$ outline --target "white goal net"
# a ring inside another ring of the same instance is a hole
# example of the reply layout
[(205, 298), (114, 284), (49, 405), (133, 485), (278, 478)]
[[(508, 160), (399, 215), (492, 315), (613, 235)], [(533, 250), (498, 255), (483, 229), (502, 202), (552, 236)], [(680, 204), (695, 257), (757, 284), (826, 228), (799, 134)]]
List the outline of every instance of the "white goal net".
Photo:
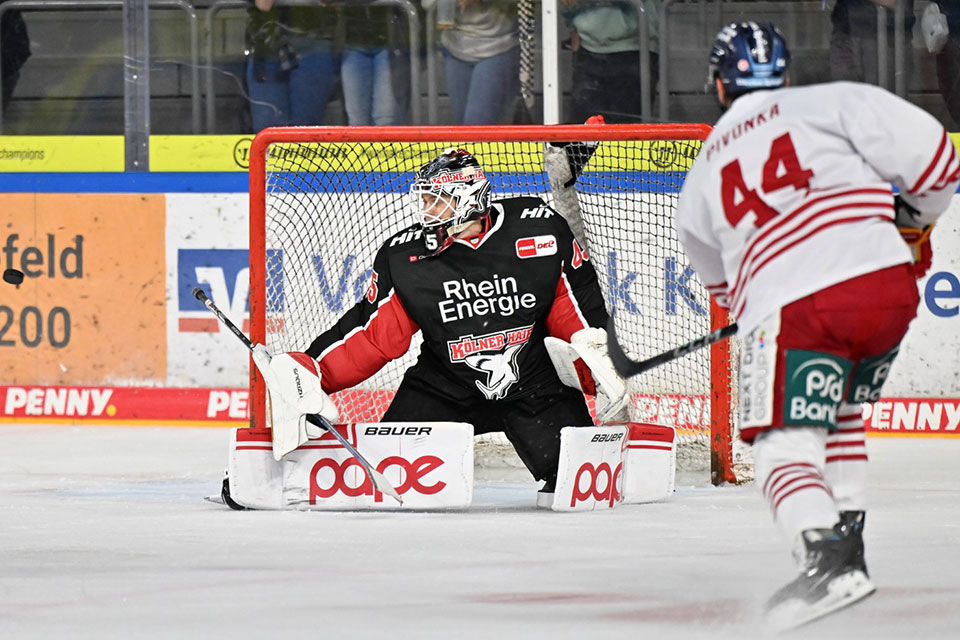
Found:
[[(647, 358), (699, 337), (726, 323), (693, 273), (676, 238), (672, 218), (682, 180), (710, 129), (704, 125), (594, 125), (590, 126), (516, 127), (282, 128), (263, 131), (254, 142), (251, 157), (251, 336), (277, 350), (303, 350), (366, 292), (375, 253), (386, 238), (416, 221), (407, 195), (414, 172), (449, 147), (463, 147), (476, 156), (492, 185), (494, 198), (516, 195), (538, 195), (566, 215), (573, 205), (580, 214), (588, 250), (596, 268), (609, 310), (615, 314), (618, 336), (633, 358)], [(684, 469), (712, 469), (714, 481), (734, 480), (737, 452), (732, 451), (731, 364), (728, 344), (703, 349), (636, 377), (629, 382), (631, 419), (675, 426), (679, 435), (678, 459)], [(409, 352), (358, 386), (335, 395), (344, 422), (377, 421), (386, 409), (403, 374), (419, 354), (419, 335)], [(579, 146), (566, 148), (585, 164), (572, 193), (557, 182), (556, 155), (545, 164), (545, 143), (589, 140), (592, 154)], [(503, 436), (482, 436), (477, 448), (478, 465), (517, 464)], [(253, 374), (254, 421), (263, 424), (263, 390)]]

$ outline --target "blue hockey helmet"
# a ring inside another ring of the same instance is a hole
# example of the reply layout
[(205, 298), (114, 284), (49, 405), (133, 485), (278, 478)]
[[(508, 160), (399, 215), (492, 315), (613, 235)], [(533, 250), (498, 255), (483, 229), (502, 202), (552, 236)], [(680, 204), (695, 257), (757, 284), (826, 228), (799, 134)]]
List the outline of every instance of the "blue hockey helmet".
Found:
[(783, 35), (771, 23), (742, 22), (729, 24), (719, 32), (710, 53), (708, 82), (712, 86), (719, 77), (727, 96), (735, 97), (747, 92), (760, 89), (774, 89), (786, 85), (790, 56)]

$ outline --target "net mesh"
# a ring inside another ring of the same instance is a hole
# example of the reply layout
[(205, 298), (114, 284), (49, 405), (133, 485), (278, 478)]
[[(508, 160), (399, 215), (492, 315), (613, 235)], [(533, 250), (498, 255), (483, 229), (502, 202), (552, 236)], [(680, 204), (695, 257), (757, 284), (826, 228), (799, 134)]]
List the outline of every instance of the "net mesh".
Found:
[[(408, 189), (414, 172), (449, 147), (463, 147), (476, 156), (492, 185), (494, 198), (536, 194), (565, 214), (570, 210), (570, 190), (564, 192), (553, 169), (546, 171), (544, 142), (449, 140), (438, 142), (278, 142), (266, 148), (264, 226), (266, 258), (263, 270), (251, 264), (252, 286), (265, 289), (264, 315), (251, 321), (265, 323), (267, 345), (274, 350), (303, 350), (366, 293), (375, 252), (388, 237), (416, 221)], [(700, 140), (600, 140), (575, 184), (589, 256), (599, 276), (608, 309), (615, 314), (618, 337), (633, 358), (650, 357), (710, 332), (709, 296), (690, 268), (674, 232), (672, 220), (684, 174), (701, 146)], [(676, 426), (679, 435), (678, 460), (684, 470), (710, 469), (710, 349), (703, 349), (629, 380), (630, 419)], [(405, 371), (417, 358), (421, 341), (418, 334), (408, 352), (357, 387), (334, 394), (344, 422), (378, 421), (385, 411)], [(503, 435), (479, 436), (477, 460), (518, 466)]]

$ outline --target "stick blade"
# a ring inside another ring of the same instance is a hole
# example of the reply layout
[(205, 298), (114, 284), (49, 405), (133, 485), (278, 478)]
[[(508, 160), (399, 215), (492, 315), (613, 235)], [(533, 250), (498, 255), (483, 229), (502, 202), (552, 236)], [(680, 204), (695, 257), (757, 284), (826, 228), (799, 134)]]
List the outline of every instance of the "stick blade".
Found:
[(382, 474), (374, 469), (371, 469), (372, 476), (371, 479), (377, 490), (393, 498), (401, 505), (403, 504), (403, 499), (396, 490)]

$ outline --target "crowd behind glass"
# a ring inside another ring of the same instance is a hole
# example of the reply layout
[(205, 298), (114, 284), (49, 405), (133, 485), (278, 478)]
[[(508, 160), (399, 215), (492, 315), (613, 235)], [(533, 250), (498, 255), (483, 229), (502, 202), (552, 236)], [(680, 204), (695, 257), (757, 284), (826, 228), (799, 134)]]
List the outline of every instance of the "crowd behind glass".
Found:
[[(205, 88), (208, 129), (221, 133), (246, 133), (277, 125), (411, 125), (415, 101), (436, 100), (419, 118), (420, 123), (487, 125), (542, 121), (540, 3), (524, 0), (324, 0), (214, 0), (183, 3), (195, 10), (209, 58), (185, 55), (185, 24), (151, 10), (151, 60), (152, 132), (182, 134), (190, 101), (188, 76), (195, 59), (212, 80)], [(717, 27), (730, 20), (753, 17), (773, 21), (790, 37), (798, 84), (844, 79), (894, 87), (897, 72), (906, 78), (906, 97), (931, 112), (953, 131), (960, 122), (960, 0), (901, 0), (902, 14), (896, 15), (897, 0), (816, 0), (784, 2), (730, 3), (731, 11), (721, 14), (724, 4), (678, 0), (558, 0), (560, 76), (563, 88), (561, 122), (583, 122), (589, 115), (602, 114), (608, 122), (657, 121), (661, 108), (642, 116), (640, 78), (646, 73), (655, 103), (665, 99), (662, 87), (667, 84), (671, 120), (714, 121), (720, 114), (688, 78), (706, 72), (706, 53)], [(115, 114), (123, 107), (122, 31), (103, 27), (118, 22), (120, 10), (79, 11), (60, 6), (55, 13), (2, 0), (2, 121), (4, 134), (58, 134), (121, 133)], [(524, 4), (534, 9), (536, 38), (530, 48), (521, 47)], [(521, 75), (533, 68), (534, 109), (521, 99)], [(668, 83), (662, 82), (661, 48), (669, 50)], [(640, 39), (637, 14), (644, 11), (650, 36)], [(411, 42), (410, 19), (417, 20), (419, 42)], [(905, 53), (899, 62), (893, 59), (896, 42)], [(411, 84), (411, 73), (418, 73), (423, 82)], [(649, 55), (638, 55), (643, 40)]]

